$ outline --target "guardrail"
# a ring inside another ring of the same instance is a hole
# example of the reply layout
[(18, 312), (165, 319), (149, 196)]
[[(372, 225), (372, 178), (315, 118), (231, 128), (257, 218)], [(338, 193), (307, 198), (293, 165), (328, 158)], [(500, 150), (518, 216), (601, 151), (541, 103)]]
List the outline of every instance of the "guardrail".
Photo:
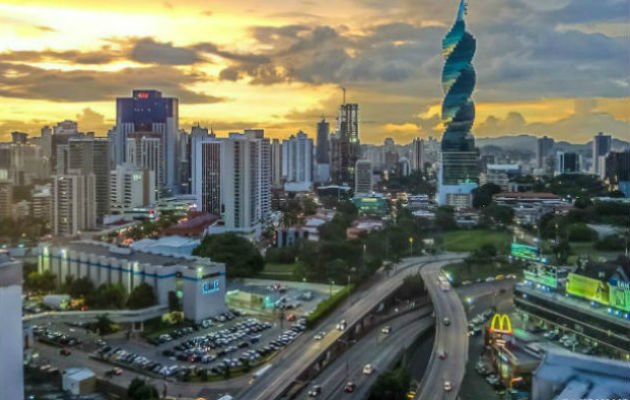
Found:
[(136, 322), (145, 321), (160, 316), (169, 310), (166, 305), (157, 305), (151, 307), (134, 310), (99, 310), (77, 311), (49, 311), (41, 313), (28, 315), (22, 317), (22, 322), (32, 322), (46, 318), (69, 318), (92, 319), (102, 315), (107, 314), (110, 319), (115, 322)]

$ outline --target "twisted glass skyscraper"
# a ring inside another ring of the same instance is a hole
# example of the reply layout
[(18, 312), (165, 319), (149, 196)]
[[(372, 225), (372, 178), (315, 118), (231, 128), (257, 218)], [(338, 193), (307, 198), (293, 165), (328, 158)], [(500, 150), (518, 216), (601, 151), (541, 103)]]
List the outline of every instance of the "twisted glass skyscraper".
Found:
[(474, 139), (470, 132), (474, 121), (475, 107), (471, 97), (475, 84), (476, 75), (471, 62), (476, 48), (476, 43), (474, 37), (466, 31), (464, 18), (466, 11), (466, 3), (461, 0), (457, 16), (454, 24), (443, 40), (442, 47), (445, 60), (442, 72), (442, 85), (445, 95), (442, 106), (442, 119), (445, 129), (441, 145), (441, 154), (438, 199), (441, 204), (450, 204), (458, 206), (465, 206), (470, 200), (470, 191), (477, 185), (479, 172), (478, 153), (474, 145)]

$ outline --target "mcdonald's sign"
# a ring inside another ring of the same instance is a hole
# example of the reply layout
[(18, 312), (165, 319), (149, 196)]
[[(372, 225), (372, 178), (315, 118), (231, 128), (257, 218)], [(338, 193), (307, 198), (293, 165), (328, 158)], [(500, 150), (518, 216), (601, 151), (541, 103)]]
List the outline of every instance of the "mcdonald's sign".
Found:
[(491, 323), (490, 331), (493, 332), (505, 334), (513, 334), (513, 332), (510, 317), (506, 314), (498, 314), (498, 313), (493, 316)]

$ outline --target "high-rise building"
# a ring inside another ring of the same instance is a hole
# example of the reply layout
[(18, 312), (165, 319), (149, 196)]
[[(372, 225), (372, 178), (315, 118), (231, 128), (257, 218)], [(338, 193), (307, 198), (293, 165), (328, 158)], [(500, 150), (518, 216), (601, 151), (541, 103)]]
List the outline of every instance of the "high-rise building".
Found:
[(162, 152), (163, 168), (162, 174), (158, 173), (161, 179), (160, 186), (164, 186), (174, 192), (179, 192), (178, 172), (179, 168), (178, 159), (179, 132), (178, 121), (178, 99), (163, 97), (161, 92), (154, 90), (133, 90), (132, 97), (125, 98), (121, 97), (116, 99), (116, 145), (115, 160), (117, 165), (126, 162), (126, 147), (128, 137), (132, 134), (154, 133), (160, 140), (160, 147)]
[(384, 168), (391, 173), (397, 172), (399, 160), (399, 155), (397, 151), (394, 139), (389, 137), (384, 140), (383, 150)]
[(126, 155), (127, 163), (131, 164), (137, 167), (147, 169), (154, 172), (153, 176), (155, 180), (154, 187), (158, 198), (162, 186), (164, 169), (163, 154), (161, 146), (163, 141), (155, 134), (141, 134), (139, 135), (131, 134), (127, 140)]
[(611, 135), (605, 135), (601, 132), (599, 132), (598, 135), (594, 136), (592, 146), (592, 169), (593, 173), (599, 175), (602, 164), (602, 161), (605, 157), (611, 150), (612, 139)]
[(50, 184), (44, 185), (35, 185), (31, 199), (31, 213), (32, 217), (43, 220), (48, 221), (51, 219), (52, 198)]
[(39, 145), (33, 144), (22, 140), (23, 136), (19, 135), (16, 142), (10, 145), (11, 150), (9, 176), (15, 185), (30, 185), (36, 179), (45, 179), (49, 177), (48, 168), (48, 161), (43, 155), (42, 149)]
[(126, 163), (117, 166), (110, 174), (110, 197), (111, 207), (113, 211), (124, 212), (136, 207), (143, 207), (156, 203), (156, 196), (154, 171), (139, 167)]
[(330, 172), (332, 181), (337, 184), (352, 184), (354, 181), (354, 170), (356, 162), (360, 155), (360, 149), (358, 115), (359, 106), (355, 103), (345, 103), (340, 106), (336, 132), (331, 139), (331, 165)]
[(286, 191), (308, 191), (312, 185), (312, 166), (313, 142), (304, 132), (300, 131), (295, 135), (291, 135), (289, 139), (282, 140), (282, 174), (285, 179), (284, 187)]
[(573, 174), (580, 173), (582, 164), (581, 159), (581, 155), (577, 153), (573, 152), (565, 152), (559, 151), (556, 155), (556, 175), (569, 174)]
[(78, 131), (78, 126), (77, 122), (69, 120), (65, 120), (56, 124), (53, 128), (53, 134), (51, 138), (51, 145), (50, 152), (51, 156), (50, 161), (50, 167), (53, 173), (59, 174), (63, 174), (67, 172), (61, 168), (67, 167), (67, 158), (63, 160), (58, 160), (59, 155), (63, 155), (67, 148), (60, 150), (57, 147), (67, 145), (70, 138), (82, 138), (84, 135)]
[(97, 222), (102, 223), (103, 219), (110, 211), (110, 190), (109, 186), (110, 176), (109, 141), (107, 138), (71, 138), (68, 142), (68, 166), (67, 168), (70, 173), (78, 173), (85, 176), (93, 174), (95, 181), (96, 210)]
[(8, 218), (13, 218), (13, 212), (12, 214), (13, 204), (13, 185), (11, 181), (5, 180), (0, 180), (0, 220)]
[(445, 95), (442, 106), (442, 120), (447, 129), (442, 137), (440, 162), (438, 176), (438, 203), (459, 206), (472, 203), (472, 190), (477, 187), (479, 174), (479, 155), (474, 143), (474, 138), (470, 132), (474, 121), (475, 107), (473, 102), (470, 98), (475, 84), (475, 72), (471, 62), (475, 52), (476, 42), (473, 36), (466, 31), (464, 16), (466, 9), (465, 1), (461, 0), (457, 16), (454, 24), (443, 40), (442, 45), (445, 62), (442, 72), (442, 85)]
[(0, 372), (0, 386), (3, 399), (24, 399), (23, 352), (22, 306), (22, 263), (12, 258), (5, 252), (0, 252), (0, 314), (3, 320), (2, 334), (0, 334)]
[(77, 234), (81, 231), (94, 229), (96, 225), (96, 209), (95, 186), (95, 178), (94, 174), (83, 175), (78, 174), (54, 175), (52, 183), (52, 206), (51, 225), (53, 234), (61, 236), (72, 236)]
[(411, 164), (408, 158), (407, 157), (403, 157), (399, 159), (398, 164), (397, 170), (399, 175), (402, 176), (409, 176), (411, 173)]
[(423, 140), (419, 138), (414, 138), (411, 144), (411, 158), (410, 162), (412, 171), (423, 171), (424, 167), (423, 146)]
[(355, 196), (364, 195), (368, 194), (372, 192), (372, 164), (370, 160), (361, 159), (356, 162), (355, 187)]
[(271, 146), (269, 140), (264, 137), (264, 130), (245, 130), (244, 134), (232, 133), (226, 138), (206, 138), (196, 143), (194, 173), (197, 181), (194, 185), (198, 209), (221, 216), (224, 222), (216, 232), (225, 231), (237, 232), (250, 236), (258, 236), (269, 218), (271, 210)]
[(552, 154), (551, 152), (553, 148), (555, 143), (554, 139), (546, 136), (537, 139), (536, 153), (537, 168), (547, 170), (548, 165), (547, 160)]
[(191, 154), (191, 136), (186, 130), (180, 129), (179, 138), (178, 157), (177, 155), (178, 163), (178, 175), (177, 180), (179, 183), (179, 192), (185, 194), (190, 193), (190, 183), (191, 177), (190, 172)]
[(42, 151), (42, 155), (47, 159), (50, 160), (52, 155), (52, 140), (53, 130), (47, 125), (41, 128), (40, 145)]
[(281, 188), (283, 185), (282, 173), (283, 161), (283, 157), (282, 144), (279, 139), (273, 139), (271, 145), (271, 184), (273, 188)]
[(618, 151), (612, 151), (605, 157), (604, 170), (604, 180), (608, 185), (610, 190), (619, 190), (624, 194), (626, 198), (630, 197), (630, 151), (616, 152)]
[(190, 180), (190, 193), (197, 193), (197, 189), (195, 188), (196, 182), (199, 182), (199, 180), (195, 174), (201, 172), (195, 168), (197, 154), (195, 150), (198, 143), (208, 138), (215, 137), (214, 133), (209, 132), (208, 128), (203, 128), (198, 125), (192, 127), (188, 142), (188, 150), (190, 162), (190, 168), (189, 172)]
[(330, 178), (330, 169), (331, 155), (329, 133), (330, 135), (330, 125), (323, 116), (322, 119), (317, 125), (317, 141), (315, 161), (315, 172), (314, 181), (321, 183), (327, 182)]

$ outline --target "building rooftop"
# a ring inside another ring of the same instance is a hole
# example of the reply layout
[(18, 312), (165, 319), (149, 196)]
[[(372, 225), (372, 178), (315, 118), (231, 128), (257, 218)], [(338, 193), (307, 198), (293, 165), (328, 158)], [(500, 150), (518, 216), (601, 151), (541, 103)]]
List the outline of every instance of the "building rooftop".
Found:
[(492, 196), (495, 198), (502, 198), (525, 199), (549, 199), (560, 200), (560, 197), (552, 193), (542, 192), (500, 192)]
[(81, 252), (100, 256), (111, 257), (132, 262), (164, 266), (185, 265), (192, 266), (193, 263), (209, 259), (205, 259), (193, 256), (177, 256), (140, 251), (129, 247), (119, 247), (100, 242), (87, 241), (76, 241), (70, 242), (60, 247), (69, 251)]

